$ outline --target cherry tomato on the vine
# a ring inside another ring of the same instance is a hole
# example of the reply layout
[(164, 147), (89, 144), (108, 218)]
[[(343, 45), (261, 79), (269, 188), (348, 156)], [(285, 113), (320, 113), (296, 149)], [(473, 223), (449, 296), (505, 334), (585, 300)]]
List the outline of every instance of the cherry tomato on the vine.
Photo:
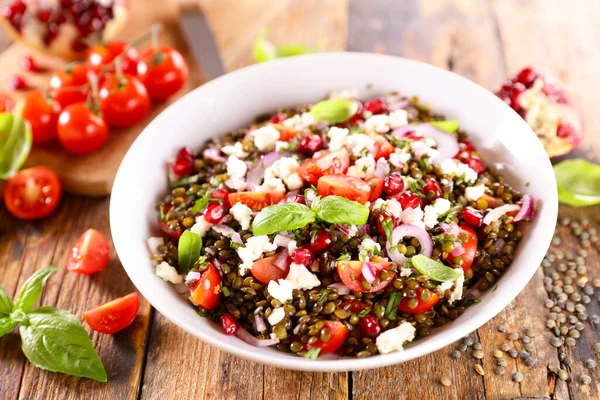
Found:
[(89, 92), (89, 86), (88, 82), (90, 70), (85, 64), (70, 64), (61, 70), (55, 72), (50, 79), (48, 94), (63, 108), (75, 103), (85, 101)]
[(124, 74), (120, 77), (112, 73), (102, 82), (99, 91), (99, 99), (100, 109), (106, 122), (111, 126), (119, 128), (126, 128), (136, 124), (144, 118), (150, 111), (150, 100), (145, 86), (135, 77), (128, 74)]
[(137, 66), (140, 56), (138, 51), (135, 47), (131, 47), (127, 41), (119, 40), (112, 40), (106, 43), (93, 46), (89, 49), (87, 57), (87, 64), (95, 71), (99, 72), (106, 68), (110, 71), (114, 71), (114, 66), (109, 65), (114, 61), (117, 56), (122, 55), (120, 67), (121, 71), (133, 75), (137, 75)]
[(168, 46), (160, 46), (157, 52), (153, 47), (143, 53), (137, 69), (138, 75), (140, 79), (147, 89), (151, 99), (158, 101), (164, 101), (173, 95), (182, 88), (188, 79), (189, 71), (186, 61), (178, 51)]
[(67, 107), (60, 115), (58, 123), (58, 137), (61, 144), (67, 150), (76, 154), (87, 154), (96, 151), (104, 145), (108, 137), (108, 127), (105, 121), (100, 116), (89, 109), (85, 103), (76, 103)]
[(30, 91), (25, 94), (19, 104), (21, 116), (30, 123), (32, 131), (32, 139), (34, 143), (42, 143), (47, 142), (55, 138), (57, 134), (57, 123), (61, 107), (56, 102), (40, 91)]

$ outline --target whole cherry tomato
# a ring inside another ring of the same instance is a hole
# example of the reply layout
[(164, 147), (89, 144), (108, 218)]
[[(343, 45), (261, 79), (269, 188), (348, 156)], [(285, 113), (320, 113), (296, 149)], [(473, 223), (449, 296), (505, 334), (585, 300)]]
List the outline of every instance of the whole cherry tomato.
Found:
[(147, 91), (144, 85), (135, 77), (128, 74), (124, 74), (120, 77), (115, 74), (111, 74), (102, 82), (99, 91), (99, 99), (100, 109), (106, 122), (111, 126), (119, 128), (125, 128), (134, 125), (143, 119), (150, 112), (150, 99)]
[(15, 104), (14, 100), (9, 94), (5, 93), (0, 93), (0, 112), (12, 112), (14, 108)]
[(163, 101), (169, 98), (183, 87), (188, 78), (189, 72), (187, 64), (180, 52), (168, 46), (160, 46), (158, 52), (153, 48), (149, 49), (143, 53), (137, 69), (138, 75), (140, 79), (147, 89), (151, 99), (158, 101)]
[(58, 103), (40, 91), (30, 91), (25, 94), (19, 104), (19, 106), (22, 117), (30, 123), (32, 131), (32, 139), (34, 143), (42, 143), (47, 142), (55, 138), (57, 134), (57, 123), (59, 115), (61, 109)]
[(88, 76), (90, 72), (89, 68), (83, 64), (70, 64), (65, 68), (54, 73), (50, 80), (48, 92), (53, 99), (63, 108), (75, 103), (85, 101), (89, 93)]
[(53, 171), (43, 166), (39, 166), (22, 170), (8, 180), (4, 192), (4, 201), (8, 210), (18, 218), (29, 220), (42, 218), (48, 216), (59, 204), (62, 193), (62, 188), (58, 177)]
[(109, 71), (114, 71), (115, 67), (110, 65), (118, 55), (122, 55), (120, 67), (121, 71), (133, 75), (137, 75), (137, 66), (140, 56), (138, 50), (135, 48), (130, 46), (129, 42), (120, 40), (112, 40), (106, 43), (93, 46), (89, 49), (86, 61), (89, 67), (96, 72), (102, 71), (105, 67)]
[(87, 154), (96, 151), (104, 145), (108, 137), (108, 127), (105, 121), (100, 116), (89, 109), (85, 103), (76, 103), (67, 107), (60, 115), (58, 123), (58, 138), (62, 146), (69, 151), (78, 154)]

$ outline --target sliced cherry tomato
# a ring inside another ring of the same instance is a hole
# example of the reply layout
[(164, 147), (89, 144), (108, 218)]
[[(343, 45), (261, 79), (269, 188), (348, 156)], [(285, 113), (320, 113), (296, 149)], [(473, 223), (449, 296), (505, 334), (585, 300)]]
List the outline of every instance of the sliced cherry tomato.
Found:
[(270, 205), (276, 204), (282, 200), (285, 196), (285, 192), (281, 191), (269, 191), (267, 192), (239, 192), (229, 193), (228, 196), (229, 204), (233, 207), (237, 203), (242, 203), (249, 207), (254, 211), (258, 211)]
[[(117, 56), (123, 54), (120, 67), (123, 72), (133, 75), (137, 75), (137, 66), (140, 56), (138, 51), (135, 47), (131, 47), (127, 41), (117, 40), (111, 40), (109, 42), (93, 46), (88, 50), (87, 61), (88, 66), (96, 72), (100, 72), (111, 64)], [(108, 69), (110, 71), (114, 71), (114, 66)]]
[[(363, 288), (361, 282), (363, 261), (340, 261), (337, 265), (337, 271), (342, 281), (350, 290), (358, 292), (367, 292), (371, 293), (384, 289), (393, 279), (395, 275), (394, 273), (389, 280), (384, 280), (375, 285), (374, 284), (368, 292)], [(375, 271), (377, 277), (382, 270), (389, 270), (392, 263), (390, 262), (370, 262), (371, 265)]]
[(147, 116), (150, 110), (150, 99), (147, 91), (144, 85), (135, 77), (128, 74), (123, 74), (121, 78), (116, 75), (112, 74), (102, 81), (99, 91), (99, 97), (100, 109), (105, 120), (109, 125), (118, 128), (126, 128), (134, 125)]
[(419, 286), (416, 290), (416, 298), (418, 302), (416, 308), (410, 308), (408, 305), (410, 299), (406, 297), (402, 299), (399, 304), (398, 309), (403, 312), (413, 314), (419, 314), (428, 311), (434, 307), (440, 300), (440, 296), (432, 291), (429, 300), (425, 301), (421, 300), (420, 296), (423, 289)]
[(172, 219), (173, 215), (169, 215), (169, 211), (170, 211), (172, 207), (169, 203), (163, 207), (161, 216), (159, 213), (159, 217), (158, 221), (160, 229), (171, 238), (178, 239), (182, 235), (183, 231), (181, 225), (177, 219)]
[(298, 136), (300, 132), (286, 127), (282, 125), (278, 127), (279, 133), (280, 135), (279, 140), (288, 142)]
[(40, 166), (22, 170), (8, 180), (4, 192), (4, 201), (8, 210), (14, 215), (19, 218), (29, 220), (42, 218), (47, 216), (54, 211), (59, 204), (62, 192), (62, 188), (59, 180), (56, 174), (46, 167)]
[(66, 150), (76, 154), (88, 154), (99, 149), (104, 145), (108, 138), (108, 127), (105, 121), (100, 116), (88, 109), (85, 103), (76, 103), (67, 107), (60, 115), (58, 122), (58, 137), (61, 144)]
[(221, 281), (219, 273), (213, 265), (209, 262), (207, 269), (203, 271), (201, 277), (191, 288), (191, 297), (194, 303), (208, 309), (212, 309), (218, 303), (221, 290)]
[(336, 174), (343, 174), (348, 170), (350, 163), (349, 155), (346, 149), (343, 148), (338, 150), (329, 152), (326, 153), (317, 158), (313, 158), (303, 161), (299, 167), (298, 172), (304, 180), (316, 186), (320, 177), (325, 175)]
[(326, 354), (334, 352), (340, 348), (345, 342), (348, 336), (349, 332), (348, 328), (341, 322), (337, 321), (324, 321), (324, 328), (328, 329), (330, 333), (330, 338), (328, 342), (324, 342), (319, 339), (313, 344), (306, 344), (305, 347), (308, 350), (315, 348), (320, 348), (319, 355)]
[(385, 139), (379, 136), (375, 141), (374, 150), (374, 157), (376, 161), (380, 158), (387, 158), (395, 151), (395, 147), (391, 144)]
[(335, 195), (344, 197), (350, 200), (365, 204), (369, 199), (371, 195), (371, 186), (363, 180), (358, 178), (341, 174), (335, 174), (331, 175), (325, 175), (319, 178), (317, 188), (318, 193), (322, 198), (331, 195)]
[(62, 109), (72, 104), (85, 101), (90, 91), (88, 81), (89, 68), (83, 64), (69, 64), (66, 68), (55, 72), (50, 79), (48, 92), (55, 102), (59, 104)]
[(140, 79), (147, 89), (151, 99), (158, 101), (164, 101), (180, 90), (186, 82), (189, 74), (188, 67), (184, 58), (177, 50), (167, 46), (160, 46), (158, 53), (153, 47), (144, 52), (138, 66), (137, 72)]
[(113, 334), (128, 327), (133, 322), (136, 317), (140, 307), (139, 293), (135, 292), (128, 295), (103, 304), (91, 310), (84, 313), (84, 318), (89, 326), (94, 330), (101, 333), (109, 334)]
[(93, 274), (102, 271), (108, 265), (109, 259), (110, 246), (102, 233), (94, 229), (89, 229), (80, 236), (76, 242), (67, 261), (66, 268), (71, 271), (83, 274)]
[(262, 283), (267, 285), (271, 280), (285, 279), (288, 274), (289, 270), (289, 257), (286, 263), (286, 267), (284, 270), (275, 265), (275, 261), (279, 256), (279, 254), (272, 256), (263, 258), (254, 262), (252, 267), (250, 271), (254, 277)]
[[(472, 228), (465, 224), (459, 225), (459, 230), (458, 235), (466, 234), (468, 237), (467, 241), (461, 244), (464, 252), (459, 256), (462, 260), (462, 267), (464, 272), (467, 272), (471, 267), (475, 258), (477, 250), (478, 240), (477, 236), (475, 232)], [(451, 265), (453, 264), (452, 260), (454, 257), (450, 254), (445, 260)]]
[(20, 110), (22, 117), (30, 123), (32, 131), (32, 139), (34, 143), (45, 143), (57, 137), (57, 123), (60, 112), (60, 105), (51, 99), (46, 95), (40, 91), (28, 91), (23, 97), (19, 105)]
[(12, 112), (15, 106), (15, 102), (14, 100), (9, 94), (5, 93), (0, 93), (0, 112)]
[(494, 208), (496, 207), (497, 199), (494, 197), (486, 193), (485, 193), (479, 198), (486, 201), (488, 206), (488, 208)]

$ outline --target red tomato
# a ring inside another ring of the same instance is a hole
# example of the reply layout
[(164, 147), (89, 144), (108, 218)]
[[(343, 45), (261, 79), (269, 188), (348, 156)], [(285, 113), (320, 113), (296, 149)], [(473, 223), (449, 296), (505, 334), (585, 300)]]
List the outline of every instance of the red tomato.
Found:
[(435, 292), (431, 291), (431, 295), (429, 301), (423, 301), (419, 298), (423, 289), (419, 286), (416, 291), (418, 303), (416, 307), (411, 309), (408, 305), (409, 299), (408, 297), (403, 298), (399, 304), (398, 309), (403, 312), (413, 314), (419, 314), (428, 311), (434, 307), (440, 300), (440, 296)]
[(72, 104), (85, 101), (89, 92), (88, 76), (89, 70), (87, 66), (83, 64), (69, 64), (66, 68), (55, 72), (50, 79), (48, 92), (55, 102), (59, 104), (62, 109)]
[(32, 137), (33, 143), (42, 143), (47, 142), (55, 138), (57, 134), (57, 123), (60, 111), (60, 106), (54, 101), (48, 98), (45, 94), (40, 91), (28, 91), (23, 97), (19, 105), (20, 110), (22, 117), (30, 123), (32, 131)]
[(232, 207), (237, 203), (242, 203), (249, 207), (254, 211), (259, 211), (266, 207), (277, 203), (285, 197), (285, 192), (281, 191), (270, 191), (266, 192), (236, 192), (227, 194), (229, 203)]
[(324, 175), (335, 174), (343, 174), (348, 170), (350, 163), (349, 155), (346, 149), (343, 148), (338, 150), (329, 152), (326, 153), (317, 158), (311, 158), (302, 162), (299, 167), (298, 172), (304, 180), (316, 186), (320, 177)]
[(97, 72), (102, 71), (103, 67), (109, 67), (108, 70), (113, 71), (115, 67), (110, 65), (116, 57), (123, 54), (120, 67), (123, 72), (133, 75), (137, 75), (137, 65), (139, 61), (139, 52), (135, 47), (131, 47), (127, 41), (117, 40), (112, 40), (106, 43), (93, 46), (89, 49), (87, 57), (87, 63), (90, 68)]
[(486, 201), (488, 205), (488, 208), (494, 208), (496, 207), (497, 199), (494, 197), (486, 193), (485, 193), (479, 198)]
[(328, 329), (331, 335), (329, 341), (324, 342), (319, 339), (313, 344), (306, 344), (305, 347), (308, 350), (315, 348), (320, 348), (320, 355), (334, 352), (340, 348), (345, 342), (348, 336), (349, 332), (348, 328), (341, 322), (337, 321), (324, 321), (324, 328)]
[(142, 58), (138, 64), (137, 72), (140, 79), (147, 89), (152, 100), (163, 101), (170, 97), (182, 88), (186, 82), (189, 74), (188, 67), (184, 58), (177, 50), (167, 46), (160, 46), (158, 53), (152, 47), (142, 54)]
[(371, 192), (371, 188), (369, 184), (361, 179), (354, 177), (341, 174), (336, 174), (332, 175), (323, 175), (318, 181), (317, 189), (318, 193), (322, 198), (331, 195), (335, 195), (344, 197), (350, 200), (365, 204), (369, 199)]
[[(358, 292), (367, 292), (363, 287), (361, 282), (363, 261), (340, 261), (337, 265), (337, 271), (342, 281), (350, 290)], [(388, 270), (392, 263), (390, 262), (370, 262), (371, 265), (375, 271), (376, 275), (377, 276), (381, 270)], [(376, 285), (374, 284), (369, 292), (376, 292), (386, 287), (394, 278), (395, 274), (392, 274), (392, 278), (386, 281), (382, 281)]]
[(349, 311), (354, 314), (357, 314), (363, 311), (367, 308), (367, 304), (357, 301), (349, 301), (341, 303), (339, 307), (348, 311)]
[(60, 115), (58, 122), (58, 137), (61, 144), (66, 150), (76, 154), (88, 154), (99, 149), (104, 145), (108, 138), (108, 127), (105, 122), (100, 116), (88, 109), (84, 103), (76, 103), (67, 107)]
[(211, 309), (218, 303), (221, 290), (221, 280), (218, 272), (213, 265), (209, 263), (207, 269), (203, 271), (201, 277), (191, 288), (191, 297), (194, 303), (207, 309)]
[(278, 129), (280, 134), (279, 140), (288, 142), (297, 137), (300, 132), (286, 127), (282, 125), (277, 127), (279, 128)]
[(383, 138), (379, 137), (375, 140), (374, 152), (375, 156), (374, 157), (376, 161), (380, 158), (387, 158), (395, 151), (395, 147)]
[(20, 171), (7, 181), (4, 191), (4, 201), (8, 210), (14, 215), (19, 218), (29, 220), (42, 218), (48, 216), (59, 204), (62, 192), (61, 184), (56, 174), (45, 166), (39, 166)]
[(183, 231), (180, 224), (178, 220), (174, 219), (172, 224), (169, 223), (170, 220), (167, 215), (172, 207), (171, 205), (165, 205), (162, 211), (163, 216), (165, 216), (164, 219), (159, 219), (161, 218), (160, 214), (158, 222), (160, 229), (171, 238), (178, 239), (182, 235)]
[(15, 104), (15, 102), (13, 98), (8, 94), (4, 93), (0, 93), (0, 112), (12, 112), (14, 108)]
[(369, 201), (373, 202), (380, 198), (383, 192), (384, 180), (380, 178), (373, 178), (368, 181), (368, 183), (371, 188), (370, 194)]
[(136, 317), (140, 307), (139, 293), (135, 292), (128, 295), (124, 296), (103, 304), (91, 310), (84, 313), (84, 318), (89, 326), (94, 330), (101, 333), (109, 334), (113, 334), (127, 327), (133, 322)]
[[(465, 224), (458, 225), (460, 230), (459, 235), (464, 234), (468, 235), (467, 241), (462, 243), (462, 247), (465, 252), (460, 256), (463, 262), (462, 265), (463, 271), (466, 272), (471, 268), (477, 252), (478, 239), (476, 233), (472, 228)], [(452, 265), (452, 260), (453, 258), (450, 254), (446, 259), (447, 262)]]
[(105, 120), (110, 126), (121, 128), (126, 128), (134, 125), (142, 120), (150, 112), (150, 99), (147, 91), (144, 85), (135, 77), (126, 73), (120, 78), (111, 73), (102, 83), (99, 89), (99, 99), (100, 109)]
[(263, 258), (254, 262), (252, 267), (250, 271), (254, 277), (262, 283), (266, 285), (272, 280), (285, 279), (289, 271), (289, 258), (286, 264), (286, 268), (283, 270), (275, 265), (275, 261), (279, 256), (279, 254), (269, 257)]
[(108, 265), (110, 248), (109, 244), (103, 234), (94, 229), (89, 229), (80, 236), (76, 242), (67, 261), (66, 268), (71, 271), (83, 274), (93, 274), (102, 271)]

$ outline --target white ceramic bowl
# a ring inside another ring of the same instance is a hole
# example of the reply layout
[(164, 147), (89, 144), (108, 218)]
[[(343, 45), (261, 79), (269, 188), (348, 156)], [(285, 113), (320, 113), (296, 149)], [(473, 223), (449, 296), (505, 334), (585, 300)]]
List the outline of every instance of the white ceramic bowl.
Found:
[[(367, 369), (400, 363), (435, 351), (467, 335), (495, 316), (513, 300), (529, 281), (538, 267), (551, 241), (556, 221), (558, 204), (555, 179), (550, 162), (541, 144), (525, 122), (504, 103), (491, 93), (472, 82), (453, 73), (415, 61), (388, 56), (356, 53), (331, 53), (300, 56), (252, 66), (231, 73), (203, 85), (177, 101), (151, 122), (130, 148), (119, 169), (113, 188), (110, 210), (110, 224), (115, 247), (126, 272), (144, 297), (162, 314), (180, 327), (204, 341), (234, 355), (273, 366), (299, 370), (322, 371), (341, 371)], [(206, 139), (249, 125), (256, 115), (272, 111), (279, 107), (317, 102), (327, 96), (331, 90), (358, 89), (361, 98), (369, 98), (396, 90), (408, 95), (415, 95), (451, 119), (457, 119), (489, 162), (508, 163), (507, 181), (536, 198), (537, 212), (531, 224), (524, 224), (523, 239), (517, 250), (513, 263), (502, 277), (496, 290), (486, 292), (478, 305), (469, 308), (459, 319), (433, 331), (429, 337), (412, 343), (403, 351), (363, 359), (324, 357), (313, 360), (279, 352), (275, 349), (253, 347), (235, 337), (222, 334), (219, 326), (199, 316), (189, 302), (175, 291), (172, 285), (155, 276), (149, 257), (146, 239), (157, 234), (155, 204), (166, 192), (166, 162), (183, 146), (199, 147)]]

